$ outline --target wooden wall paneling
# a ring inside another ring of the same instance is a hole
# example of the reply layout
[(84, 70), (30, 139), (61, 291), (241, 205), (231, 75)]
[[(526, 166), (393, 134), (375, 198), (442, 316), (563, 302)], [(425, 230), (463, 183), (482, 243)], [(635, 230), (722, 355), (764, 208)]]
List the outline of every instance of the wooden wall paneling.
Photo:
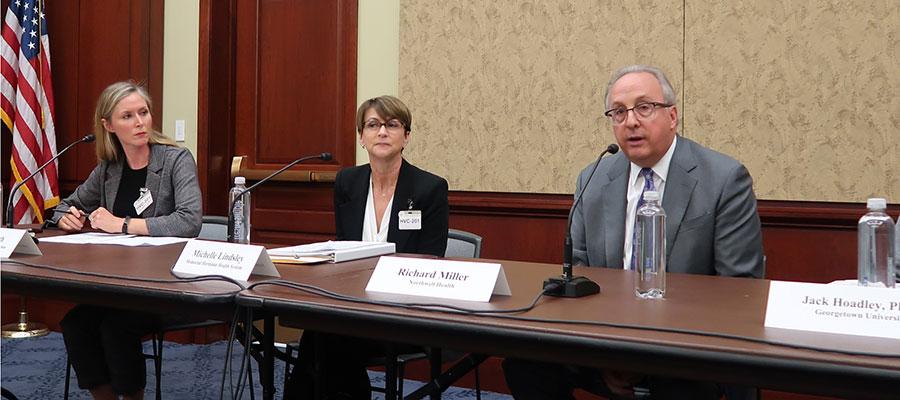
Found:
[(231, 160), (234, 154), (235, 122), (235, 25), (233, 17), (236, 5), (234, 0), (201, 0), (200, 7), (201, 14), (199, 24), (200, 35), (199, 52), (198, 125), (198, 173), (204, 205), (204, 213), (208, 215), (227, 215), (227, 192), (231, 185), (230, 172)]
[[(104, 88), (115, 81), (133, 79), (146, 85), (153, 99), (154, 122), (157, 128), (162, 120), (163, 0), (143, 0), (128, 2), (109, 0), (82, 0), (55, 3), (50, 16), (51, 53), (53, 61), (55, 100), (58, 119), (57, 143), (61, 147), (93, 131), (93, 114), (97, 97)], [(93, 145), (80, 145), (64, 157), (60, 165), (60, 187), (63, 195), (70, 193), (86, 178), (97, 163)]]
[(523, 194), (474, 192), (451, 192), (449, 196), (450, 206), (450, 227), (475, 233), (483, 237), (482, 257), (489, 258), (556, 263), (562, 263), (563, 241), (569, 209), (573, 199), (568, 195)]
[[(79, 27), (80, 11), (77, 1), (66, 1), (64, 2), (53, 2), (48, 5), (46, 17), (50, 39), (50, 53), (55, 106), (55, 126), (57, 137), (57, 148), (60, 149), (80, 137), (90, 133), (89, 119), (84, 122), (79, 121), (79, 111), (76, 97), (79, 83), (78, 68), (80, 54), (78, 50), (80, 26)], [(65, 155), (58, 159), (59, 183), (61, 192), (70, 193), (73, 189), (81, 159), (95, 159), (93, 144), (83, 144), (73, 148)]]
[[(314, 167), (318, 170), (335, 171), (342, 165), (353, 165), (355, 161), (354, 133), (356, 69), (356, 1), (319, 2), (315, 1), (282, 2), (259, 0), (239, 0), (237, 4), (237, 56), (241, 61), (236, 67), (236, 128), (235, 154), (248, 156), (247, 167), (255, 169), (276, 168), (300, 156), (327, 151), (334, 153), (335, 161)], [(310, 169), (308, 164), (297, 169)]]
[(144, 47), (148, 53), (147, 70), (143, 75), (147, 77), (147, 87), (154, 100), (155, 108), (157, 115), (154, 115), (156, 128), (161, 131), (164, 112), (162, 107), (163, 101), (164, 37), (164, 28), (165, 0), (149, 0), (148, 9), (146, 12), (147, 17), (147, 28), (142, 32), (148, 35), (146, 41), (142, 41), (136, 48)]
[(846, 229), (834, 229), (767, 226), (764, 230), (764, 248), (767, 255), (767, 269), (766, 278), (780, 280), (826, 283), (836, 280), (857, 278), (857, 233), (855, 227)]
[(254, 211), (250, 223), (254, 228), (254, 242), (278, 245), (290, 245), (300, 243), (309, 243), (334, 239), (334, 221), (332, 183), (306, 184), (289, 183), (259, 186), (252, 204)]
[(235, 15), (236, 23), (236, 52), (234, 57), (241, 60), (235, 64), (235, 97), (236, 101), (235, 120), (235, 147), (234, 151), (236, 155), (250, 155), (251, 145), (257, 134), (258, 106), (257, 101), (258, 91), (257, 87), (258, 81), (257, 73), (258, 63), (257, 43), (258, 30), (257, 1), (249, 0), (237, 0)]
[[(355, 163), (355, 115), (357, 3), (346, 0), (329, 2), (309, 1), (284, 2), (261, 0), (236, 0), (236, 35), (235, 94), (234, 155), (246, 156), (245, 168), (272, 172), (298, 157), (327, 151), (335, 155), (331, 162), (314, 161), (296, 166), (294, 170), (335, 172)], [(333, 238), (332, 186), (312, 183), (271, 182), (255, 191), (252, 206), (253, 240), (277, 243), (328, 239)]]
[[(824, 283), (844, 279), (855, 279), (857, 275), (857, 223), (860, 217), (867, 212), (864, 204), (760, 200), (758, 208), (763, 225), (764, 250), (767, 256), (767, 269), (766, 276), (768, 279)], [(900, 204), (888, 206), (888, 213), (895, 219), (900, 212)]]
[[(828, 282), (840, 279), (852, 279), (856, 277), (856, 222), (866, 212), (863, 204), (760, 200), (758, 206), (763, 228), (764, 251), (767, 257), (766, 278), (810, 282)], [(450, 227), (480, 234), (484, 239), (482, 256), (486, 258), (508, 259), (554, 263), (562, 262), (562, 240), (565, 231), (567, 214), (572, 202), (570, 195), (521, 194), (478, 192), (450, 192)], [(887, 211), (895, 219), (900, 212), (900, 205), (891, 205)]]

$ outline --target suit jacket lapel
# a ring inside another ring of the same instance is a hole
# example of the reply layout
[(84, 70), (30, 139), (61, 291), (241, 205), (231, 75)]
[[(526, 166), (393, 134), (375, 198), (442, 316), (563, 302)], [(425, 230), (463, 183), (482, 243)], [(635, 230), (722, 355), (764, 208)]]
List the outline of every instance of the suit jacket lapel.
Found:
[(407, 161), (403, 158), (393, 198), (388, 235), (388, 241), (395, 243), (398, 252), (403, 252), (412, 231), (405, 230), (400, 232), (399, 227), (398, 213), (402, 210), (406, 210), (410, 208), (410, 202), (411, 200), (413, 209), (421, 209), (417, 202), (412, 196), (414, 189), (414, 177)]
[(362, 240), (362, 235), (363, 225), (365, 217), (367, 197), (370, 189), (369, 185), (371, 173), (370, 165), (365, 165), (363, 169), (350, 183), (349, 193), (353, 196), (346, 204), (347, 217), (343, 218), (344, 230), (349, 240)]
[(111, 213), (114, 206), (123, 171), (123, 166), (125, 161), (123, 156), (121, 160), (113, 163), (107, 163), (105, 187), (105, 203), (102, 203), (101, 206), (107, 208)]
[(666, 214), (666, 234), (667, 258), (671, 252), (681, 223), (691, 200), (693, 191), (698, 180), (689, 174), (698, 166), (692, 151), (692, 145), (690, 141), (679, 138), (673, 155), (668, 174), (662, 206)]
[(609, 182), (601, 189), (600, 204), (604, 205), (602, 221), (605, 238), (605, 245), (606, 263), (608, 267), (623, 268), (623, 250), (624, 244), (626, 207), (627, 205), (626, 198), (629, 164), (627, 157), (621, 156), (616, 161), (608, 173)]
[(155, 216), (155, 212), (160, 193), (160, 187), (161, 179), (160, 174), (163, 168), (165, 157), (165, 149), (164, 145), (151, 145), (151, 149), (150, 160), (147, 169), (147, 175), (144, 187), (148, 189), (153, 197), (153, 202), (140, 214), (143, 218)]

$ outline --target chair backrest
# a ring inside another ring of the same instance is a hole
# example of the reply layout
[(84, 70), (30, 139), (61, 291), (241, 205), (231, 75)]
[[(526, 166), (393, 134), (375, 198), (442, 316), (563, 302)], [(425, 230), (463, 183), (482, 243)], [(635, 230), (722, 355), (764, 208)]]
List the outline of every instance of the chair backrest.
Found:
[(456, 257), (479, 258), (482, 245), (482, 237), (473, 233), (454, 229), (448, 229), (448, 242), (445, 257)]
[(227, 232), (228, 218), (221, 216), (202, 216), (202, 225), (201, 230), (198, 236), (198, 239), (223, 241), (227, 241)]

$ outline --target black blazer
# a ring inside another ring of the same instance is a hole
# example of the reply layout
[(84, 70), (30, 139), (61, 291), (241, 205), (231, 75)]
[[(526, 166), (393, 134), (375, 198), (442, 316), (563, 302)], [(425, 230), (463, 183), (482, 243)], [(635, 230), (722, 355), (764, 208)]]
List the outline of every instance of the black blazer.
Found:
[[(448, 239), (448, 184), (445, 179), (413, 166), (404, 159), (401, 166), (392, 204), (387, 240), (396, 244), (396, 252), (401, 253), (427, 254), (443, 257), (445, 253)], [(370, 164), (344, 169), (338, 172), (335, 182), (334, 195), (336, 240), (361, 240), (371, 171)], [(399, 230), (398, 213), (411, 208), (422, 212), (422, 230)]]

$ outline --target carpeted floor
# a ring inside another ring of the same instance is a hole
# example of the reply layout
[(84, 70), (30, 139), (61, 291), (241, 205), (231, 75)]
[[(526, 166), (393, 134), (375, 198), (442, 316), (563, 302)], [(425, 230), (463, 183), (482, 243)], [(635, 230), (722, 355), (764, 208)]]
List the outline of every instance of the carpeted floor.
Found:
[[(3, 388), (8, 390), (21, 400), (32, 399), (56, 399), (63, 398), (66, 361), (66, 355), (61, 334), (54, 332), (44, 337), (25, 339), (3, 339), (0, 348), (0, 380)], [(164, 344), (162, 382), (164, 399), (218, 399), (219, 395), (227, 343), (221, 341), (207, 345), (186, 345), (168, 342)], [(443, 394), (443, 399), (476, 399), (473, 390), (453, 387)], [(148, 361), (147, 389), (144, 397), (150, 399), (155, 398), (155, 377), (151, 361)], [(280, 399), (284, 370), (284, 362), (276, 361), (275, 376), (276, 398)], [(88, 393), (77, 388), (77, 379), (73, 372), (69, 399), (91, 399)], [(236, 344), (232, 374), (236, 379), (243, 348)], [(482, 391), (482, 398), (488, 400), (512, 399), (507, 395)], [(257, 374), (258, 368), (253, 364), (256, 399), (262, 398)], [(407, 380), (404, 384), (404, 391), (410, 392), (421, 386), (420, 382)], [(379, 385), (383, 386), (383, 373), (370, 371), (370, 378)], [(145, 352), (150, 352), (150, 343), (145, 341)], [(231, 398), (228, 387), (226, 382), (226, 398)], [(245, 391), (243, 399), (250, 399), (249, 393)]]

